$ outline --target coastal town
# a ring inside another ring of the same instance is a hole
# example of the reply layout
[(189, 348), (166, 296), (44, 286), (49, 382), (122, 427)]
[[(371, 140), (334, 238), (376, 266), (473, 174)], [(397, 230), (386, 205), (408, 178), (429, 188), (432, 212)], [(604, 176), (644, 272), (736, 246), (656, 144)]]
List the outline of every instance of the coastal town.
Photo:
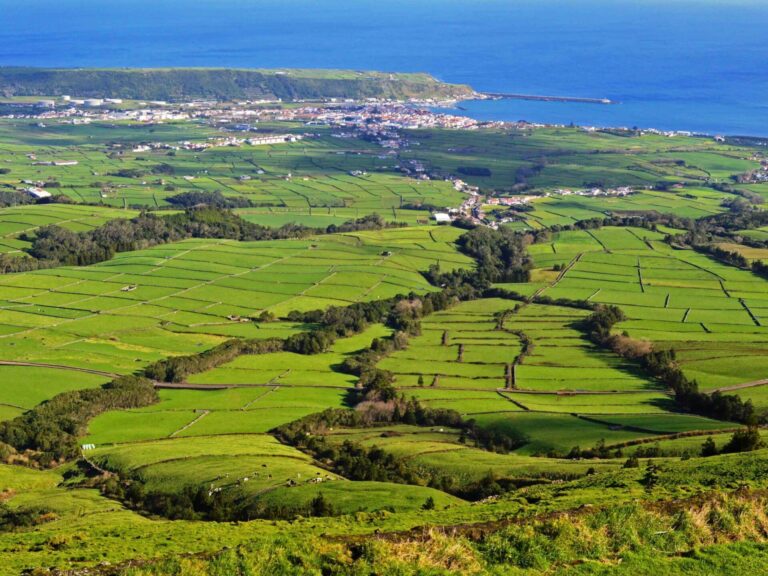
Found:
[[(396, 102), (371, 99), (364, 102), (347, 101), (303, 102), (287, 105), (279, 101), (241, 101), (231, 102), (199, 101), (172, 103), (164, 101), (128, 102), (121, 99), (90, 99), (65, 96), (55, 99), (20, 103), (5, 109), (8, 118), (33, 120), (35, 126), (45, 128), (47, 122), (80, 125), (96, 122), (131, 122), (151, 125), (187, 121), (199, 122), (214, 128), (223, 134), (202, 140), (140, 142), (125, 150), (120, 144), (112, 147), (119, 153), (165, 152), (188, 151), (199, 152), (220, 147), (242, 147), (275, 145), (316, 138), (318, 128), (331, 129), (331, 136), (340, 139), (361, 139), (378, 144), (396, 163), (395, 169), (417, 180), (443, 179), (450, 181), (454, 189), (465, 194), (467, 198), (458, 206), (431, 209), (431, 219), (440, 225), (462, 220), (495, 228), (507, 223), (524, 219), (522, 213), (528, 211), (536, 200), (552, 196), (623, 197), (636, 192), (631, 186), (605, 188), (592, 186), (581, 189), (561, 188), (529, 194), (496, 195), (483, 193), (478, 186), (470, 184), (453, 174), (434, 176), (420, 160), (399, 158), (399, 152), (412, 146), (406, 131), (431, 128), (465, 130), (504, 128), (543, 128), (547, 125), (522, 122), (485, 122), (432, 109), (438, 106), (443, 107), (456, 103), (428, 101)], [(52, 195), (45, 181), (23, 180), (18, 190), (39, 201), (48, 199)], [(29, 155), (31, 165), (58, 167), (78, 165), (77, 160), (48, 160)], [(280, 133), (259, 128), (261, 124), (285, 123), (293, 132)], [(760, 170), (748, 176), (754, 179), (761, 178), (766, 168), (765, 162)], [(364, 175), (363, 171), (351, 171), (352, 176)], [(597, 131), (595, 127), (582, 127), (587, 132)], [(670, 132), (663, 135), (673, 137), (681, 134)], [(190, 175), (183, 177), (191, 182), (195, 177)], [(249, 175), (241, 175), (241, 180), (250, 179)], [(292, 179), (289, 172), (284, 179)], [(654, 135), (662, 132), (649, 130)]]
[[(98, 122), (135, 122), (147, 124), (194, 120), (205, 122), (220, 129), (238, 132), (256, 132), (260, 122), (290, 122), (308, 127), (325, 126), (349, 131), (349, 134), (365, 134), (385, 137), (394, 130), (431, 129), (475, 130), (481, 128), (496, 128), (512, 127), (525, 128), (562, 127), (566, 125), (519, 121), (486, 121), (446, 112), (452, 108), (460, 112), (459, 102), (432, 99), (400, 101), (369, 98), (362, 101), (332, 98), (314, 102), (300, 101), (285, 103), (279, 100), (240, 100), (228, 102), (209, 100), (195, 100), (187, 102), (152, 101), (132, 101), (116, 98), (102, 99), (62, 96), (54, 99), (0, 101), (0, 117), (35, 120), (43, 124), (52, 120), (69, 122), (76, 125)], [(597, 132), (608, 129), (619, 132), (625, 131), (640, 135), (651, 134), (669, 137), (713, 137), (688, 131), (620, 127), (579, 126), (586, 132)], [(715, 140), (722, 141), (722, 136), (714, 136)]]

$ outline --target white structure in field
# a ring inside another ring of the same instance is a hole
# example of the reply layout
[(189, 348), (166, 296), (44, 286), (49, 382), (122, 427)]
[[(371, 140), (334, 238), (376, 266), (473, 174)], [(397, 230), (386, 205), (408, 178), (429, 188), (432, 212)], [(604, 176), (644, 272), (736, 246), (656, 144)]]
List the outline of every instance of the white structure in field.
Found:
[(51, 194), (47, 191), (41, 188), (37, 187), (29, 187), (24, 190), (30, 197), (37, 199), (51, 198)]

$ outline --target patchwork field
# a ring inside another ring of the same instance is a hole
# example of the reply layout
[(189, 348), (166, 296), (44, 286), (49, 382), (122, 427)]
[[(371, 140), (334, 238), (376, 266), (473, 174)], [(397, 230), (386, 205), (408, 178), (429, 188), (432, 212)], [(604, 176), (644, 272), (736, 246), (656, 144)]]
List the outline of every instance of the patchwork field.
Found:
[[(522, 307), (517, 313), (512, 310), (517, 302), (498, 299), (484, 299), (465, 303), (426, 318), (422, 324), (422, 335), (413, 339), (406, 350), (397, 352), (381, 362), (378, 367), (393, 371), (397, 376), (397, 385), (403, 387), (426, 387), (435, 390), (476, 391), (479, 398), (485, 393), (497, 405), (515, 409), (505, 397), (500, 397), (496, 392), (501, 390), (517, 404), (545, 403), (544, 395), (522, 394), (529, 392), (557, 393), (600, 392), (641, 392), (660, 391), (659, 385), (640, 376), (633, 367), (613, 354), (597, 349), (576, 326), (588, 313), (577, 309), (533, 304)], [(530, 341), (526, 353), (521, 357), (521, 339), (525, 335)], [(499, 315), (506, 313), (504, 319), (500, 322)]]
[(433, 290), (420, 273), (437, 261), (445, 268), (469, 266), (469, 260), (455, 251), (453, 242), (461, 231), (451, 228), (424, 227), (321, 237), (307, 240), (248, 243), (210, 240), (191, 240), (120, 255), (110, 261), (87, 267), (66, 267), (5, 276), (0, 280), (0, 359), (100, 371), (108, 374), (133, 372), (151, 362), (172, 355), (197, 352), (232, 337), (285, 337), (305, 327), (286, 322), (260, 323), (249, 320), (265, 309), (282, 316), (295, 309), (307, 310), (393, 296), (397, 294)]
[[(346, 356), (368, 346), (373, 338), (385, 336), (389, 331), (375, 325), (362, 334), (337, 341), (330, 352), (311, 356), (281, 353), (239, 357), (236, 361), (192, 378), (188, 389), (161, 389), (159, 403), (144, 409), (108, 412), (92, 420), (86, 442), (98, 446), (87, 453), (89, 458), (107, 469), (138, 475), (148, 491), (175, 492), (187, 487), (204, 487), (212, 491), (236, 489), (267, 504), (287, 506), (304, 505), (321, 491), (342, 511), (377, 510), (383, 507), (404, 510), (417, 509), (431, 495), (440, 506), (454, 505), (462, 502), (438, 491), (416, 486), (392, 485), (374, 482), (349, 482), (317, 465), (306, 455), (266, 434), (272, 428), (331, 407), (345, 407), (348, 390), (354, 386), (355, 378), (334, 372), (332, 368)], [(193, 389), (197, 382), (227, 386), (221, 389)], [(236, 387), (231, 384), (232, 372), (238, 372), (241, 381)], [(327, 381), (334, 376), (339, 378), (334, 384)], [(388, 490), (389, 498), (380, 498)]]
[(727, 199), (733, 199), (734, 195), (705, 188), (688, 188), (666, 191), (643, 190), (624, 197), (596, 197), (555, 194), (537, 199), (533, 202), (534, 210), (524, 214), (526, 222), (530, 227), (535, 228), (572, 224), (578, 221), (637, 212), (656, 212), (662, 214), (674, 214), (681, 217), (698, 218), (709, 216), (724, 212), (723, 201)]
[[(182, 142), (204, 143), (213, 137), (229, 136), (200, 124), (180, 122), (155, 126), (126, 122), (74, 125), (51, 122), (44, 127), (11, 123), (0, 125), (0, 167), (7, 168), (8, 174), (0, 174), (0, 183), (15, 187), (22, 180), (59, 182), (55, 192), (68, 196), (77, 202), (101, 203), (121, 207), (135, 206), (168, 207), (167, 198), (184, 191), (218, 191), (227, 196), (242, 196), (252, 201), (257, 208), (247, 213), (253, 221), (275, 226), (289, 221), (320, 227), (376, 212), (389, 220), (413, 223), (428, 218), (428, 213), (398, 210), (405, 204), (458, 205), (464, 198), (449, 182), (420, 180), (402, 176), (396, 167), (397, 161), (378, 145), (355, 139), (350, 141), (330, 137), (325, 129), (315, 128), (318, 136), (297, 142), (264, 146), (215, 147), (200, 151), (137, 148), (147, 142), (176, 147)], [(46, 166), (44, 162), (78, 162), (73, 165)], [(265, 218), (273, 209), (276, 217)]]
[(741, 150), (703, 138), (676, 137), (648, 134), (640, 136), (594, 132), (562, 127), (530, 130), (486, 130), (471, 132), (436, 130), (409, 131), (409, 137), (419, 145), (408, 150), (403, 156), (417, 159), (436, 169), (455, 172), (462, 166), (475, 166), (487, 168), (492, 172), (487, 176), (465, 176), (468, 181), (485, 188), (506, 187), (522, 177), (535, 188), (547, 190), (588, 187), (592, 184), (603, 186), (647, 186), (666, 181), (672, 183), (687, 181), (693, 184), (702, 183), (709, 179), (720, 180), (757, 167), (751, 152)]
[[(765, 280), (749, 272), (721, 264), (706, 256), (689, 250), (676, 250), (658, 241), (651, 232), (643, 231), (643, 242), (636, 238), (637, 231), (610, 228), (592, 231), (560, 233), (552, 243), (536, 247), (535, 256), (538, 265), (546, 266), (567, 261), (571, 263), (559, 280), (542, 292), (545, 296), (588, 300), (619, 305), (629, 318), (617, 328), (628, 331), (633, 337), (649, 339), (659, 348), (673, 348), (685, 373), (698, 381), (703, 389), (725, 388), (767, 378), (768, 370), (764, 352), (768, 337), (765, 316), (768, 304)], [(566, 247), (561, 254), (560, 243)]]

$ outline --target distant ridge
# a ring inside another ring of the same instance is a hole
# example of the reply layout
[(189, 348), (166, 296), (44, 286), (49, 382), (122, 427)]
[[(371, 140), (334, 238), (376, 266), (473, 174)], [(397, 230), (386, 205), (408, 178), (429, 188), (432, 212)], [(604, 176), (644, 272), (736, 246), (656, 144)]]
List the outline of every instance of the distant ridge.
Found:
[(160, 68), (138, 69), (0, 67), (0, 93), (3, 97), (22, 96), (56, 96), (67, 95), (90, 98), (119, 98), (149, 100), (180, 100), (197, 98), (222, 100), (241, 99), (272, 99), (293, 100), (335, 98), (428, 99), (450, 99), (467, 98), (474, 93), (469, 86), (444, 83), (425, 73), (392, 73), (345, 70), (191, 68)]

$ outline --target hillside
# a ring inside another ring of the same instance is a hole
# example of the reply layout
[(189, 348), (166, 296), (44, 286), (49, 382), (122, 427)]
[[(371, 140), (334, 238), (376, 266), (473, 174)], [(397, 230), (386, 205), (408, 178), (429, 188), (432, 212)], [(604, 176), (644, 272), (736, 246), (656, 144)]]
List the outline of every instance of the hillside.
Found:
[(174, 100), (198, 98), (223, 100), (249, 98), (293, 100), (327, 98), (380, 98), (389, 99), (466, 97), (473, 91), (467, 86), (442, 83), (428, 74), (413, 74), (339, 70), (283, 70), (192, 68), (156, 69), (54, 69), (15, 67), (0, 68), (0, 95), (5, 97), (18, 96), (46, 96), (75, 95), (80, 97), (161, 100)]
[[(0, 118), (0, 574), (120, 576), (445, 575), (759, 575), (768, 552), (768, 290), (768, 183), (737, 183), (740, 174), (762, 174), (764, 151), (707, 138), (559, 127), (499, 126), (441, 127), (443, 116), (414, 106), (356, 104), (353, 133), (348, 109), (329, 104), (255, 106), (230, 103), (199, 107), (213, 116), (170, 120), (114, 119), (115, 111), (95, 108), (79, 119), (66, 110), (37, 109), (38, 118)], [(220, 122), (223, 114), (257, 113), (256, 136)], [(455, 206), (465, 214), (452, 225), (437, 226), (433, 214)], [(303, 134), (295, 141), (259, 144), (258, 134)], [(328, 78), (329, 72), (306, 73), (308, 79)]]

